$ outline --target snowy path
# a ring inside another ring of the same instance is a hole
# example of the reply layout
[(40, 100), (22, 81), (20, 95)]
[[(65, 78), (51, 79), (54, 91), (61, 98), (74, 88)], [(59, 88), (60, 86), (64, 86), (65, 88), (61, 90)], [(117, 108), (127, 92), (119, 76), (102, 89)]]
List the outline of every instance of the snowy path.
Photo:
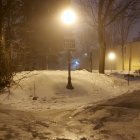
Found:
[(95, 104), (91, 105), (84, 108), (72, 109), (49, 109), (45, 111), (38, 111), (34, 112), (20, 111), (10, 109), (9, 107), (4, 105), (0, 105), (0, 136), (1, 140), (41, 140), (45, 139), (46, 140), (139, 140), (140, 134), (140, 101), (140, 91), (136, 91), (107, 101), (102, 102), (104, 103)]

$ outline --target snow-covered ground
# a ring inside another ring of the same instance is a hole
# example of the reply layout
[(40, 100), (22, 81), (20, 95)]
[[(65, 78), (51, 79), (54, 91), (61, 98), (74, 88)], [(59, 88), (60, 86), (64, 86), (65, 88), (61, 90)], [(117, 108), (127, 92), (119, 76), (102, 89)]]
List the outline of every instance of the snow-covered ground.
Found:
[[(25, 72), (19, 73), (14, 77), (15, 83), (10, 89), (10, 93), (5, 89), (0, 95), (0, 139), (5, 140), (40, 140), (44, 139), (49, 140), (139, 140), (140, 136), (139, 132), (140, 128), (140, 77), (131, 77), (129, 87), (128, 85), (127, 78), (121, 73), (116, 72), (112, 74), (100, 74), (96, 72), (91, 73), (84, 70), (79, 71), (72, 71), (72, 83), (75, 89), (71, 90), (66, 89), (67, 81), (67, 71), (41, 71)], [(37, 100), (33, 100), (34, 94), (38, 97)]]
[[(92, 73), (85, 71), (87, 70), (84, 70), (80, 71), (76, 71), (72, 72), (72, 83), (75, 89), (71, 90), (66, 89), (67, 81), (67, 71), (40, 71), (26, 72), (18, 73), (14, 78), (14, 79), (17, 84), (11, 87), (10, 92), (10, 96), (9, 93), (0, 95), (0, 103), (6, 104), (10, 104), (12, 106), (17, 109), (30, 110), (37, 110), (35, 109), (42, 110), (48, 108), (64, 108), (66, 107), (75, 108), (78, 106), (83, 106), (88, 104), (86, 103), (91, 103), (96, 102), (114, 97), (114, 96), (118, 96), (127, 92), (130, 92), (134, 90), (139, 89), (140, 85), (140, 82), (136, 81), (131, 82), (129, 87), (127, 81), (120, 77), (120, 75), (115, 76), (99, 74), (97, 73)], [(36, 100), (32, 100), (34, 95), (34, 94), (39, 98)]]

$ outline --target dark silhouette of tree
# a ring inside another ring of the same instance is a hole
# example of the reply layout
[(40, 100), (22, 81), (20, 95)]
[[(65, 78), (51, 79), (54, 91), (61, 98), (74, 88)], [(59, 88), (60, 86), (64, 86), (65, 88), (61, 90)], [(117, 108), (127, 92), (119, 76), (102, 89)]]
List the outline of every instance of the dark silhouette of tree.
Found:
[(19, 66), (21, 71), (23, 70), (27, 70), (42, 69), (46, 68), (46, 64), (47, 60), (46, 59), (48, 55), (51, 63), (57, 62), (57, 55), (59, 51), (63, 48), (63, 34), (64, 30), (62, 25), (59, 24), (58, 19), (59, 16), (58, 13), (61, 13), (61, 10), (68, 6), (70, 1), (68, 0), (60, 0), (62, 1), (54, 0), (0, 0), (0, 89), (10, 84), (12, 80), (13, 74), (17, 71), (19, 71)]

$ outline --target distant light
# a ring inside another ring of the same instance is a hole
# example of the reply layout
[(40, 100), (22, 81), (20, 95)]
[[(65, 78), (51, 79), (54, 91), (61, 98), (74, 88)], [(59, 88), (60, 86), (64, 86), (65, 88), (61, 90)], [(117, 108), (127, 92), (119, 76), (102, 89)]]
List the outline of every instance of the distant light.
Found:
[(73, 70), (74, 69), (78, 69), (80, 65), (80, 60), (78, 59), (73, 59), (71, 65)]
[(87, 56), (87, 53), (85, 53), (84, 56)]
[(76, 14), (75, 13), (72, 9), (68, 9), (64, 11), (61, 16), (61, 19), (64, 24), (69, 25), (74, 24), (76, 21)]
[(75, 64), (77, 65), (81, 64), (77, 61), (75, 61)]
[(114, 60), (116, 59), (116, 54), (114, 52), (110, 52), (108, 55), (108, 58), (113, 61)]

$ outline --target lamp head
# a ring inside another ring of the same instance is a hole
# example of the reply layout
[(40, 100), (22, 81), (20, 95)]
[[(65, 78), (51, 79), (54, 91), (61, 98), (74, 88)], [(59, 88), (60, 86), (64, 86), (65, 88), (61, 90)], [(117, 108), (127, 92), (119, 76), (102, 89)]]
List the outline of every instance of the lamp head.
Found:
[(67, 9), (64, 11), (63, 12), (61, 16), (61, 19), (63, 23), (67, 25), (71, 25), (75, 23), (76, 21), (76, 16), (75, 12), (71, 9)]
[(108, 55), (109, 60), (113, 61), (114, 59), (115, 61), (116, 56), (117, 55), (113, 52), (110, 52)]

